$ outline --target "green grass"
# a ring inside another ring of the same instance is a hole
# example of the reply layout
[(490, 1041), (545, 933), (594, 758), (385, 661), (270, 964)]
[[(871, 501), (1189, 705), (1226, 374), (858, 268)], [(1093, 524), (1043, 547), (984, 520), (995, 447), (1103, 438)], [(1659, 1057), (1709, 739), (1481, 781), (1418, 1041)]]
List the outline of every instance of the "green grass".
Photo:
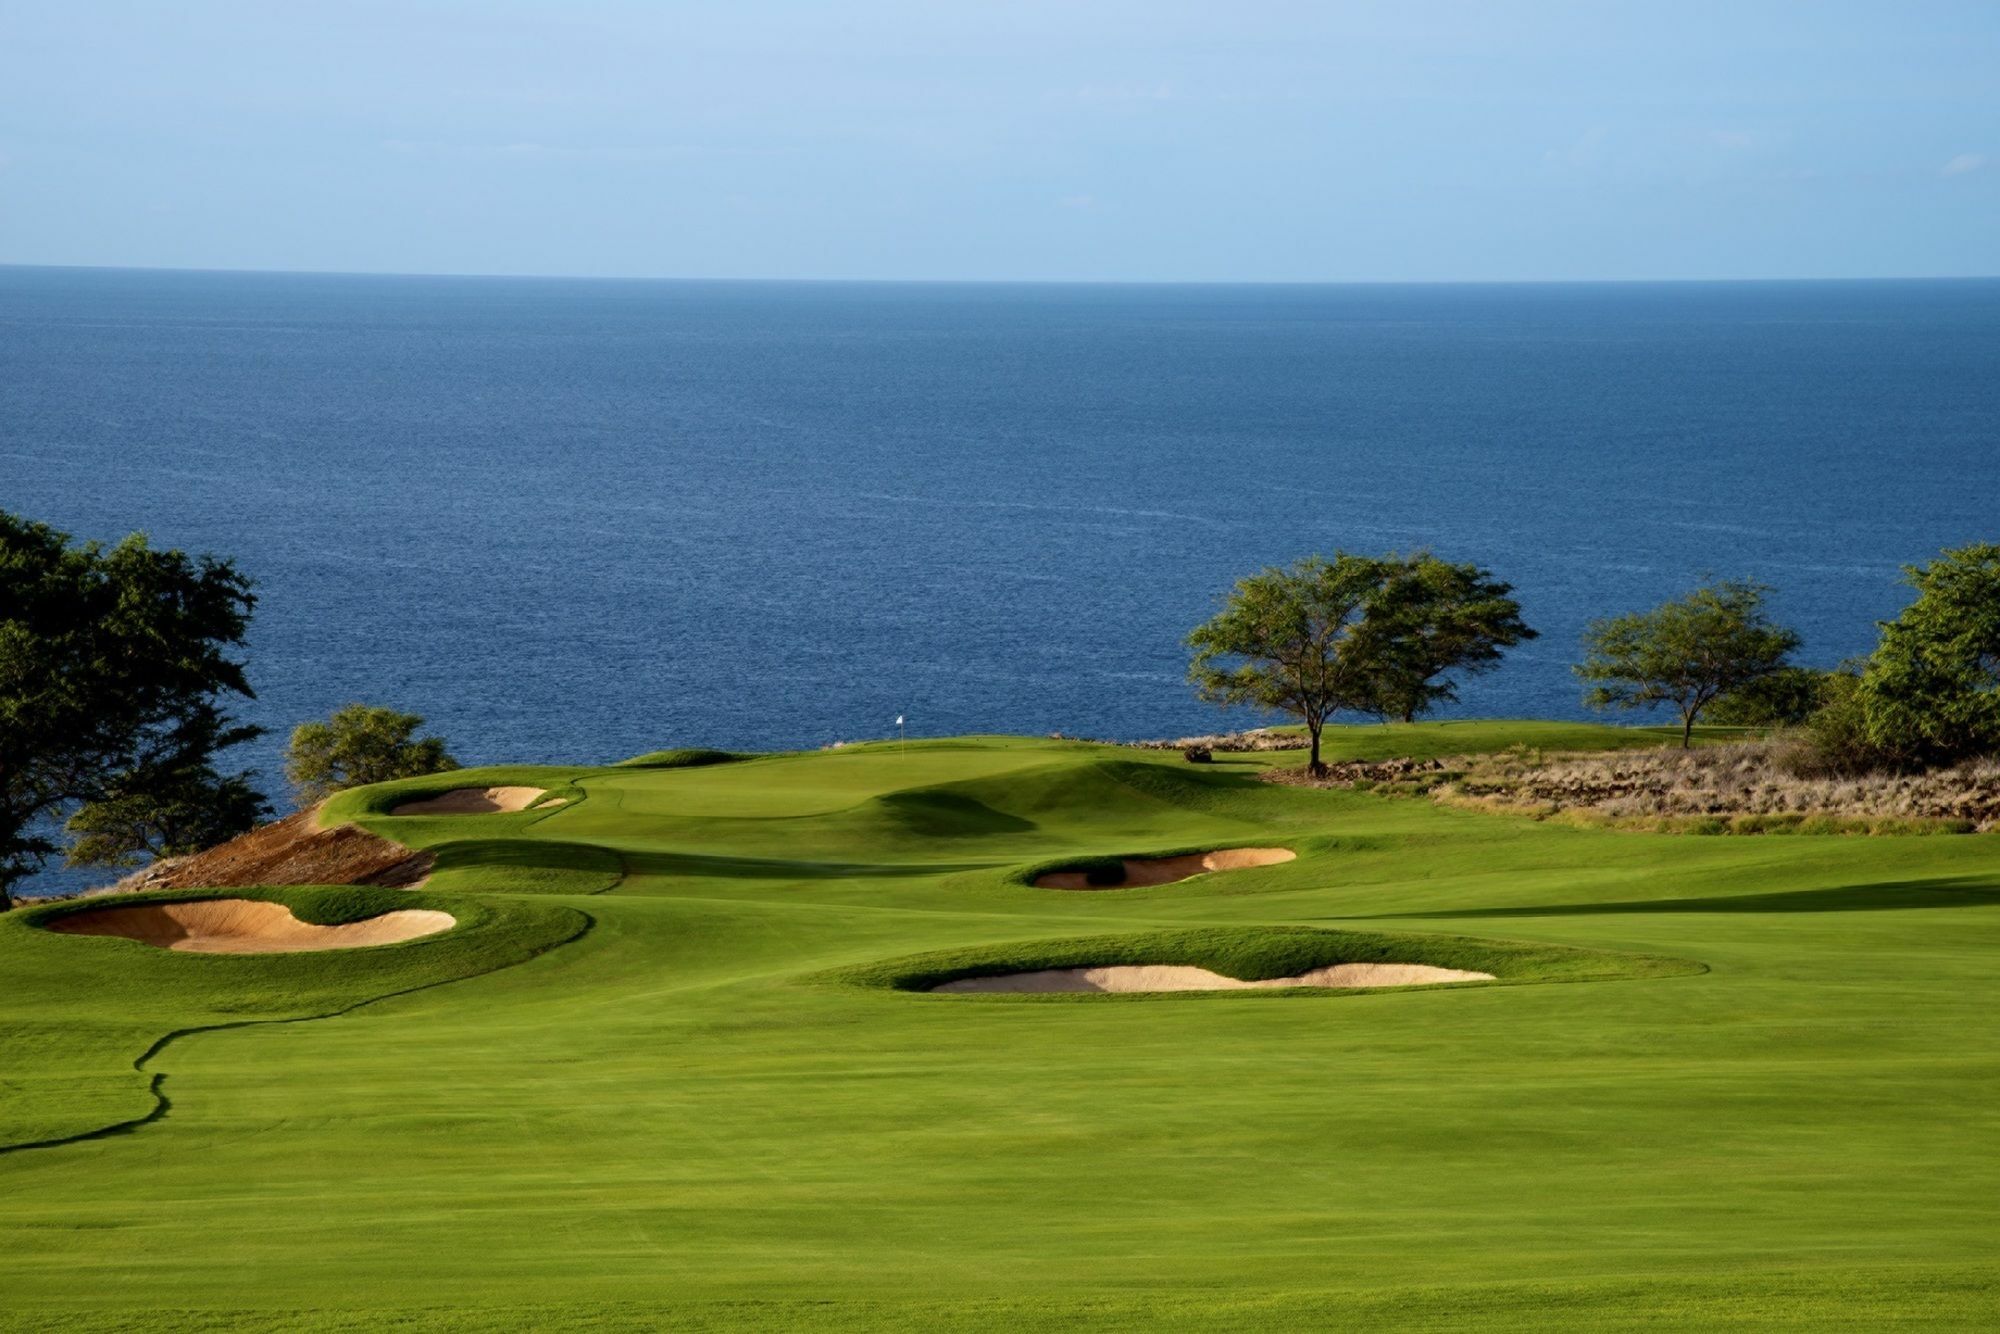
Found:
[[(1700, 837), (1572, 827), (1355, 793), (1263, 785), (1253, 771), (1295, 752), (1187, 764), (1176, 755), (1015, 738), (966, 738), (694, 765), (488, 769), (343, 796), (332, 814), (440, 853), (426, 891), (270, 891), (318, 921), (430, 905), (461, 917), (451, 933), (380, 949), (287, 956), (196, 956), (38, 930), (39, 909), (0, 917), (0, 1146), (67, 1140), (0, 1154), (0, 1329), (593, 1329), (1962, 1329), (1994, 1323), (2000, 1204), (2000, 838)], [(1039, 998), (913, 995), (924, 979), (1060, 963), (1182, 961), (1274, 977), (1304, 960), (1399, 957), (1495, 972), (1503, 983), (1362, 992)], [(1297, 861), (1148, 888), (1068, 894), (1023, 883), (1033, 865), (1239, 844), (1293, 847)], [(1658, 733), (1557, 724), (1481, 723), (1338, 730), (1332, 757), (1659, 743)], [(384, 813), (409, 791), (507, 781), (565, 790), (571, 805), (508, 815), (400, 818)]]

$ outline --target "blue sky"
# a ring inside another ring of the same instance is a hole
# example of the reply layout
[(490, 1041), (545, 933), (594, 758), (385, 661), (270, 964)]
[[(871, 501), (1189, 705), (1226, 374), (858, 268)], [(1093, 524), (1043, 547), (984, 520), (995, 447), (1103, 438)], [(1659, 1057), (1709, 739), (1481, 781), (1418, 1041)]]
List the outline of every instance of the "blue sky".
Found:
[(1520, 2), (895, 3), (425, 3), (0, 2), (0, 262), (615, 276), (1290, 281), (2000, 275), (2000, 3)]

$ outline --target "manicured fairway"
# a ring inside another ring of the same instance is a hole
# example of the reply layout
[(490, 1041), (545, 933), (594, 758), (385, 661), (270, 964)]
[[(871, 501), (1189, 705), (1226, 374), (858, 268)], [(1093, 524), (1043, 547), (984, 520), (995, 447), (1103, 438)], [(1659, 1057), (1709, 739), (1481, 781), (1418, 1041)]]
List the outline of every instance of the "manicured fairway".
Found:
[[(426, 891), (269, 891), (306, 915), (340, 921), (390, 906), (441, 906), (460, 929), (404, 945), (319, 955), (199, 956), (35, 929), (33, 911), (0, 920), (0, 1145), (69, 1141), (0, 1154), (0, 1327), (27, 1330), (861, 1328), (1962, 1329), (2000, 1322), (2000, 838), (1708, 837), (1617, 833), (1255, 781), (1255, 768), (1299, 755), (1218, 756), (1219, 764), (1062, 741), (972, 737), (677, 768), (499, 769), (348, 794), (333, 812), (442, 854)], [(1501, 940), (1508, 958), (1613, 960), (1581, 981), (1539, 964), (1501, 982), (1397, 992), (1026, 997), (925, 995), (878, 985), (918, 954), (1028, 959), (1079, 936), (1233, 938), (1265, 926)], [(1257, 844), (1295, 848), (1298, 860), (1151, 888), (1069, 893), (1023, 883), (1055, 860)], [(1629, 732), (1551, 724), (1450, 724), (1341, 733), (1336, 757), (1652, 741)], [(388, 817), (398, 793), (465, 783), (533, 783), (571, 796), (566, 806), (501, 815)]]

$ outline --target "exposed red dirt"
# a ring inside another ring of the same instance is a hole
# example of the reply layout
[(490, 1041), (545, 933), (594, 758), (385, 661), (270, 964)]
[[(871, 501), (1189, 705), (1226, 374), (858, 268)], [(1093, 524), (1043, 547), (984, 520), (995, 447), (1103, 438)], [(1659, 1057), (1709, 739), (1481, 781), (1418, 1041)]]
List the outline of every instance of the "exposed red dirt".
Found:
[(415, 887), (431, 872), (433, 854), (415, 851), (350, 825), (324, 830), (315, 827), (316, 810), (307, 810), (255, 829), (228, 842), (194, 855), (160, 861), (120, 881), (114, 888), (120, 892), (172, 889), (344, 884)]

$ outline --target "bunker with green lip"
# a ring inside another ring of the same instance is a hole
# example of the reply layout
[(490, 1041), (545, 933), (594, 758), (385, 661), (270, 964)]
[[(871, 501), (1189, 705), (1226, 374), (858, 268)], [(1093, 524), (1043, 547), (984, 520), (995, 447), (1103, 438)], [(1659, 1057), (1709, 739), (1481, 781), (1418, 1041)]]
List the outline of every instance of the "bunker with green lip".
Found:
[(1071, 890), (1089, 890), (1155, 886), (1178, 882), (1202, 874), (1282, 864), (1294, 860), (1297, 854), (1290, 849), (1271, 847), (1241, 847), (1155, 858), (1123, 858), (1117, 874), (1100, 874), (1094, 870), (1059, 869), (1038, 875), (1033, 882), (1038, 887)]
[(456, 924), (451, 914), (435, 910), (401, 909), (346, 923), (323, 925), (299, 920), (285, 904), (263, 900), (210, 898), (185, 901), (106, 906), (68, 913), (50, 920), (48, 929), (62, 934), (118, 937), (170, 950), (205, 953), (272, 953), (347, 949), (398, 943), (444, 932)]

